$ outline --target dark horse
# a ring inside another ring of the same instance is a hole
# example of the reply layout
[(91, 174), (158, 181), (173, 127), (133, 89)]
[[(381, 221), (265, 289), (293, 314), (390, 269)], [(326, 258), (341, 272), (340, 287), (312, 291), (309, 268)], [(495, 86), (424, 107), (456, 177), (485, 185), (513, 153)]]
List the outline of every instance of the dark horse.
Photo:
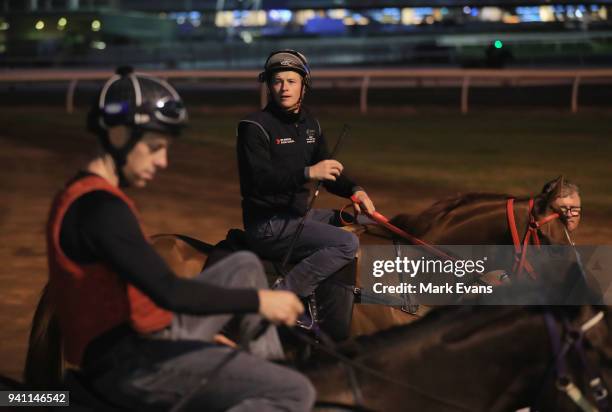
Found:
[[(554, 353), (544, 317), (548, 311), (560, 332), (565, 318), (574, 330), (596, 315), (598, 309), (590, 306), (574, 307), (517, 307), (454, 306), (434, 309), (418, 322), (396, 327), (367, 337), (361, 337), (344, 345), (344, 351), (351, 360), (368, 368), (353, 367), (363, 402), (358, 406), (377, 411), (512, 411), (529, 406), (538, 406), (541, 411), (574, 411), (578, 408), (556, 385)], [(309, 367), (305, 372), (317, 388), (318, 401), (351, 405), (357, 405), (353, 390), (347, 377), (345, 364), (327, 359)], [(612, 320), (607, 312), (604, 318), (585, 333), (585, 354), (590, 367), (596, 365), (604, 381), (612, 382)], [(577, 354), (572, 352), (567, 358), (570, 378), (593, 406), (595, 402), (593, 395), (588, 393), (589, 382)]]
[[(505, 215), (505, 195), (469, 194), (436, 203), (432, 207), (416, 217), (401, 215), (392, 220), (399, 226), (411, 233), (433, 244), (511, 244), (511, 239)], [(47, 296), (44, 292), (33, 320), (25, 371), (25, 380), (35, 386), (45, 386), (58, 381), (64, 366), (61, 357), (61, 336)], [(212, 247), (200, 241), (180, 235), (161, 235), (152, 237), (152, 244), (179, 276), (193, 276), (200, 272), (205, 264)], [(409, 314), (397, 309), (380, 305), (354, 305), (350, 335), (354, 336), (373, 333), (396, 325), (408, 323), (419, 318), (422, 314)], [(558, 219), (538, 229), (543, 243), (567, 244), (563, 222)], [(375, 227), (368, 227), (360, 238), (362, 244), (389, 242), (391, 237), (388, 232)], [(525, 232), (529, 218), (528, 199), (520, 199), (515, 202), (518, 229)], [(533, 212), (536, 217), (543, 216), (554, 212), (550, 205), (554, 197), (537, 199)]]

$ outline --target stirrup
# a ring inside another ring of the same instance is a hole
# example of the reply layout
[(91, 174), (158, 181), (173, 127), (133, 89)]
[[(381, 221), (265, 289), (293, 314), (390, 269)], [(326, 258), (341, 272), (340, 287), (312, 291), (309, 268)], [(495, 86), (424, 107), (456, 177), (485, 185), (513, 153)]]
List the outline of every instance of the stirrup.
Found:
[(301, 328), (308, 330), (312, 330), (317, 325), (318, 319), (317, 306), (315, 296), (314, 294), (310, 294), (305, 300), (305, 313), (301, 315), (298, 318), (296, 325)]

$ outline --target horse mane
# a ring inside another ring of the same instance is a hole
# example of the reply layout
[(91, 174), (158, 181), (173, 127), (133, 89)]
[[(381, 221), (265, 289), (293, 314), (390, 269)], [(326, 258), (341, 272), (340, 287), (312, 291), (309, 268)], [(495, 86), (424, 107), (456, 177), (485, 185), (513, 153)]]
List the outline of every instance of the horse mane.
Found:
[(514, 196), (507, 194), (486, 193), (480, 192), (469, 192), (471, 193), (460, 194), (440, 200), (434, 203), (429, 207), (417, 215), (400, 214), (391, 219), (391, 223), (417, 236), (420, 236), (430, 230), (438, 221), (457, 209), (478, 201), (500, 201)]

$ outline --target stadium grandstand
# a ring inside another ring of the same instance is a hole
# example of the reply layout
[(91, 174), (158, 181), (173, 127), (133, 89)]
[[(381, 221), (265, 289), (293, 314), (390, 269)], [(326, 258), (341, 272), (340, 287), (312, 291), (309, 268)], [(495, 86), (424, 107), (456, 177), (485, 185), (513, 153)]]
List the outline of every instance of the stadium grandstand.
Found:
[(384, 1), (326, 0), (185, 0), (181, 1), (109, 0), (0, 0), (0, 66), (5, 67), (109, 67), (127, 60), (142, 67), (166, 69), (252, 69), (261, 65), (261, 57), (273, 48), (290, 47), (304, 51), (315, 66), (355, 66), (530, 67), (555, 66), (581, 67), (609, 65), (612, 61), (612, 1), (542, 0), (390, 0)]

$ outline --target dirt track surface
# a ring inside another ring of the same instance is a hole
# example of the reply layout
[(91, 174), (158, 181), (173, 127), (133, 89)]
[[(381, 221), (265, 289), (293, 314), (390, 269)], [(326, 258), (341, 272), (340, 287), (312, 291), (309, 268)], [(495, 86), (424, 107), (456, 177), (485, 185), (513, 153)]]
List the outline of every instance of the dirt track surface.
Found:
[[(94, 144), (93, 138), (69, 137), (62, 140), (51, 140), (42, 135), (25, 138), (0, 137), (0, 159), (3, 165), (3, 172), (0, 178), (0, 282), (3, 297), (0, 303), (0, 375), (21, 379), (31, 319), (41, 290), (47, 278), (44, 231), (49, 205), (54, 194), (69, 177), (84, 163)], [(214, 244), (224, 237), (228, 229), (241, 226), (239, 189), (233, 149), (227, 146), (181, 142), (177, 142), (171, 149), (169, 170), (164, 171), (146, 191), (131, 192), (140, 210), (147, 233), (183, 233)], [(390, 216), (400, 212), (415, 212), (447, 194), (435, 188), (396, 183), (390, 184), (356, 175), (358, 181), (368, 188), (370, 195), (376, 200), (378, 209)], [(609, 243), (606, 232), (598, 231), (598, 226), (592, 223), (581, 228), (581, 236), (577, 238), (584, 243)], [(341, 200), (324, 194), (317, 205), (338, 207), (342, 204)], [(601, 228), (610, 227), (609, 221), (598, 221)]]

